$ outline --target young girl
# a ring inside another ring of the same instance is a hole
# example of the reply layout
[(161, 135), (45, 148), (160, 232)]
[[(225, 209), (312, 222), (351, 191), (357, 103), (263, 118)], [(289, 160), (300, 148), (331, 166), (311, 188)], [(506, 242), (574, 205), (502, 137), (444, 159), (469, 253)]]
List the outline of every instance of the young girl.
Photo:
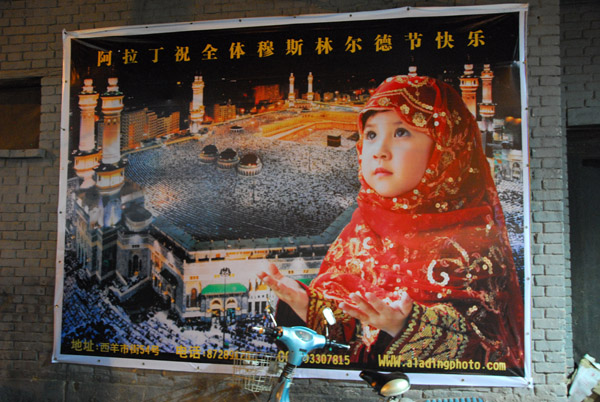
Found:
[(443, 82), (427, 77), (395, 76), (381, 84), (358, 117), (360, 137), (357, 147), (360, 164), (358, 206), (350, 222), (331, 246), (317, 276), (307, 288), (281, 274), (274, 265), (258, 276), (311, 327), (322, 331), (321, 309), (330, 306), (339, 320), (333, 332), (337, 340), (350, 343), (352, 361), (375, 364), (385, 354), (399, 356), (401, 360), (418, 359), (478, 361), (483, 367), (490, 362), (503, 362), (510, 368), (523, 369), (523, 303), (500, 203), (481, 144), (481, 135), (475, 120), (456, 91)]

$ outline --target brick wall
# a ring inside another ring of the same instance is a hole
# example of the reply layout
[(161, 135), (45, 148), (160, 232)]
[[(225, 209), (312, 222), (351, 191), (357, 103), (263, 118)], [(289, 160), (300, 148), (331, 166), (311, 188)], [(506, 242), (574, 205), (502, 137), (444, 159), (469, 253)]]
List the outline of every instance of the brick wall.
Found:
[[(230, 18), (334, 12), (353, 12), (407, 6), (438, 6), (501, 3), (497, 1), (399, 1), (381, 0), (359, 1), (261, 1), (221, 0), (203, 1), (94, 1), (23, 0), (0, 2), (0, 78), (42, 76), (42, 116), (40, 146), (44, 151), (34, 158), (0, 158), (0, 401), (87, 400), (193, 400), (220, 401), (238, 399), (223, 376), (127, 369), (51, 363), (59, 164), (60, 144), (60, 95), (62, 48), (61, 31), (113, 26)], [(565, 190), (566, 186), (564, 118), (561, 113), (560, 10), (558, 0), (534, 0), (529, 3), (528, 72), (531, 152), (532, 318), (533, 389), (461, 389), (442, 387), (418, 387), (408, 395), (412, 398), (481, 395), (491, 401), (566, 401), (565, 376), (572, 366), (566, 314), (570, 305), (568, 294), (568, 245), (565, 235)], [(377, 400), (362, 384), (319, 380), (297, 380), (293, 393), (296, 401), (335, 400)], [(588, 58), (580, 72), (597, 69)], [(591, 95), (587, 106), (594, 106)]]
[(564, 98), (566, 109), (566, 125), (573, 126), (600, 124), (600, 6), (597, 1), (589, 0), (572, 0), (561, 3), (561, 37), (563, 84), (565, 89)]
[[(597, 65), (600, 60), (600, 3), (593, 0), (570, 0), (561, 2), (560, 22), (561, 28), (561, 63), (563, 92), (562, 96), (563, 124), (569, 127), (600, 125), (600, 104), (598, 100), (600, 87), (600, 69)], [(566, 327), (571, 327), (573, 319), (572, 307), (568, 298)], [(565, 222), (565, 228), (566, 236), (570, 241), (569, 230), (577, 230), (577, 221), (571, 226), (567, 215)], [(577, 145), (580, 152), (595, 156), (593, 148), (585, 144)], [(566, 296), (571, 297), (572, 291), (568, 286)], [(579, 354), (576, 358), (589, 351), (585, 350), (578, 350)], [(572, 339), (573, 334), (568, 333), (567, 343)], [(580, 272), (580, 278), (585, 281), (584, 272)], [(582, 338), (586, 334), (577, 334)], [(565, 206), (569, 206), (567, 198)], [(570, 254), (566, 256), (570, 261)], [(577, 275), (575, 268), (573, 275)], [(576, 352), (571, 350), (572, 355)]]

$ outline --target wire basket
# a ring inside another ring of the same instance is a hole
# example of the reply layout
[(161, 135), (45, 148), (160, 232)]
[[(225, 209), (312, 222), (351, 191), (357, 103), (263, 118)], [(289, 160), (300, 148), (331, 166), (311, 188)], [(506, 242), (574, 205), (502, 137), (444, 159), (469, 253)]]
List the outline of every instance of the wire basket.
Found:
[(278, 362), (276, 354), (260, 352), (239, 352), (233, 360), (233, 378), (234, 382), (244, 389), (254, 392), (260, 392), (269, 391), (275, 383), (283, 365), (283, 363)]

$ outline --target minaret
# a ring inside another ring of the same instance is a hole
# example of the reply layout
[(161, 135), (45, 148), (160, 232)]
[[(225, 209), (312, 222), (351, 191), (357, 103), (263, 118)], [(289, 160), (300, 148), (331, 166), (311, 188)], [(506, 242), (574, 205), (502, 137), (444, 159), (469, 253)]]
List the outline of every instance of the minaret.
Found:
[(466, 105), (468, 109), (473, 115), (475, 118), (477, 115), (477, 109), (476, 96), (477, 90), (479, 86), (479, 82), (478, 78), (474, 75), (473, 68), (473, 64), (465, 64), (464, 67), (465, 68), (464, 75), (460, 77), (460, 87), (462, 94), (462, 98)]
[(79, 137), (79, 145), (78, 150), (74, 151), (74, 169), (77, 175), (84, 180), (79, 187), (85, 189), (93, 187), (95, 183), (93, 179), (94, 169), (99, 165), (100, 153), (96, 148), (95, 141), (95, 110), (99, 95), (94, 89), (92, 79), (85, 79), (83, 87), (79, 95), (79, 106), (81, 111)]
[(312, 72), (309, 72), (308, 79), (308, 85), (307, 100), (310, 102), (314, 100), (313, 85), (313, 76)]
[(487, 154), (492, 152), (487, 150), (488, 138), (491, 142), (493, 138), (494, 127), (495, 105), (492, 99), (492, 81), (494, 77), (494, 74), (490, 67), (490, 64), (484, 64), (484, 68), (481, 73), (482, 89), (482, 101), (479, 106), (479, 112), (482, 119), (480, 126), (482, 137), (482, 144)]
[(112, 194), (117, 192), (122, 186), (124, 182), (124, 175), (125, 163), (121, 160), (120, 141), (121, 113), (124, 107), (123, 102), (124, 96), (117, 85), (118, 78), (108, 78), (108, 84), (107, 91), (101, 95), (102, 108), (102, 112), (104, 116), (104, 123), (102, 147), (102, 162), (96, 169), (96, 184), (101, 193), (106, 194)]
[(292, 107), (294, 106), (295, 96), (294, 88), (294, 84), (295, 78), (293, 73), (291, 73), (289, 79), (289, 94), (288, 96), (289, 106)]
[(205, 108), (203, 104), (203, 96), (204, 82), (202, 76), (195, 76), (192, 85), (193, 98), (192, 102), (190, 106), (190, 133), (196, 134), (200, 131), (201, 125), (204, 119), (205, 112)]
[(479, 112), (482, 118), (485, 123), (485, 129), (488, 131), (493, 131), (493, 127), (492, 122), (495, 115), (495, 105), (492, 100), (492, 81), (494, 77), (494, 74), (490, 67), (490, 64), (484, 64), (484, 68), (481, 73), (482, 89), (482, 102), (480, 105), (480, 110)]

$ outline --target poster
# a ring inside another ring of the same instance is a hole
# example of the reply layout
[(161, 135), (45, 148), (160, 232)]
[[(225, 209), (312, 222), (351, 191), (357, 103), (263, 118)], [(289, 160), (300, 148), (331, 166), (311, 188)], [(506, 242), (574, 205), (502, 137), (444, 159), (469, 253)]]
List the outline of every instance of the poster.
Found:
[(523, 5), (439, 8), (406, 8), (360, 13), (231, 20), (99, 29), (64, 33), (64, 77), (62, 115), (61, 170), (57, 264), (54, 361), (117, 366), (229, 373), (234, 356), (251, 351), (278, 353), (276, 345), (248, 329), (265, 323), (266, 302), (277, 297), (256, 275), (274, 263), (283, 274), (308, 286), (318, 273), (324, 257), (356, 209), (359, 189), (356, 145), (359, 138), (356, 116), (380, 83), (390, 76), (413, 75), (434, 77), (456, 89), (477, 121), (483, 148), (502, 205), (520, 291), (511, 296), (523, 301), (523, 322), (517, 331), (523, 340), (518, 368), (490, 360), (399, 359), (391, 356), (366, 365), (344, 356), (322, 357), (316, 351), (298, 371), (298, 376), (355, 379), (362, 367), (408, 372), (413, 383), (512, 386), (531, 386), (529, 339), (529, 198), (524, 41), (527, 8)]

